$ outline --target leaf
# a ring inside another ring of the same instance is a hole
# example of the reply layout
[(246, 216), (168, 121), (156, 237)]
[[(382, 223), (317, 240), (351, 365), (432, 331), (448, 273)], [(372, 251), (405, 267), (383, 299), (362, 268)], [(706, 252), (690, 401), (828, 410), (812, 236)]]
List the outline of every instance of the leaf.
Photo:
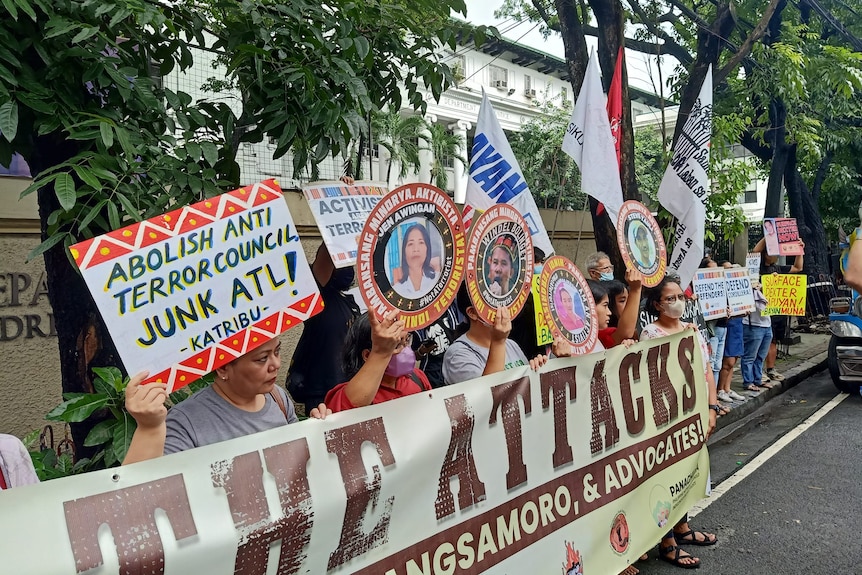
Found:
[(105, 147), (109, 149), (113, 144), (113, 132), (112, 128), (110, 124), (106, 122), (100, 122), (100, 132), (102, 140), (105, 145)]
[(18, 12), (16, 7), (11, 0), (2, 0), (3, 5), (9, 13), (12, 18), (17, 21), (18, 19)]
[(116, 426), (113, 429), (113, 453), (117, 461), (121, 462), (125, 459), (131, 440), (136, 428), (136, 422), (128, 413), (124, 411), (122, 420), (118, 421)]
[(11, 143), (17, 134), (18, 124), (18, 107), (17, 102), (9, 101), (0, 106), (0, 130), (7, 141)]
[(118, 192), (116, 196), (120, 203), (123, 207), (125, 211), (126, 215), (132, 218), (136, 221), (141, 221), (141, 217), (139, 211), (135, 208), (127, 197), (123, 194)]
[(80, 165), (75, 165), (73, 168), (78, 177), (86, 184), (93, 188), (95, 190), (100, 190), (102, 186), (101, 182), (89, 167)]
[[(22, 12), (26, 13), (34, 22), (37, 20), (36, 14), (28, 1), (29, 0), (15, 0), (16, 4), (20, 8)], [(6, 5), (6, 2), (3, 3)]]
[(62, 421), (72, 423), (84, 421), (94, 412), (107, 404), (110, 398), (103, 394), (88, 394), (84, 396), (77, 397), (62, 403), (46, 415), (46, 419), (53, 421)]
[(107, 420), (98, 423), (91, 429), (84, 441), (84, 446), (90, 447), (102, 445), (112, 439), (114, 426), (118, 424), (118, 420)]
[(218, 150), (217, 146), (213, 143), (208, 141), (202, 141), (200, 145), (204, 157), (210, 166), (215, 166), (218, 161)]
[(54, 190), (61, 207), (68, 212), (73, 208), (76, 202), (76, 190), (73, 178), (67, 173), (60, 173), (54, 183)]
[(106, 367), (95, 367), (91, 369), (98, 377), (110, 385), (118, 392), (125, 390), (125, 381), (120, 370), (116, 367), (112, 366)]
[(71, 44), (76, 44), (98, 33), (99, 29), (96, 27), (87, 27), (78, 32), (71, 40)]
[(369, 52), (370, 46), (368, 40), (363, 36), (356, 36), (353, 41), (355, 47), (358, 55), (361, 60), (365, 59)]
[(202, 150), (200, 145), (194, 142), (188, 142), (185, 147), (186, 150), (190, 159), (196, 162), (201, 158), (201, 154)]
[(54, 17), (49, 20), (46, 26), (47, 32), (44, 37), (46, 40), (66, 33), (76, 28), (79, 24), (78, 22), (70, 21), (60, 17)]
[(108, 219), (112, 230), (118, 230), (121, 226), (121, 222), (116, 204), (112, 202), (107, 202), (108, 214)]
[(84, 218), (82, 218), (78, 224), (79, 229), (85, 229), (101, 212), (108, 202), (108, 199), (103, 199), (93, 206)]
[(58, 243), (64, 240), (68, 233), (66, 232), (62, 232), (49, 238), (40, 244), (29, 253), (26, 261), (28, 262), (41, 255), (46, 251), (50, 249)]

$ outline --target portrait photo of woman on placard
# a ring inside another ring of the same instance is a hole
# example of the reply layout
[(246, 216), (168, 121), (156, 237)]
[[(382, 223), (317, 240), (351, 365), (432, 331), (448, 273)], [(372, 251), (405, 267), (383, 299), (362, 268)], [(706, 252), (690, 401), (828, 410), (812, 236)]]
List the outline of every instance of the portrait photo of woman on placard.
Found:
[(583, 318), (583, 305), (579, 297), (575, 295), (577, 292), (576, 288), (567, 281), (560, 281), (555, 288), (554, 301), (558, 319), (564, 328), (570, 332), (575, 332), (584, 328), (585, 324)]
[(392, 234), (386, 248), (386, 274), (395, 292), (404, 297), (411, 299), (419, 299), (428, 293), (436, 285), (439, 275), (442, 247), (442, 238), (439, 231), (424, 218), (412, 218), (400, 224), (396, 232)]

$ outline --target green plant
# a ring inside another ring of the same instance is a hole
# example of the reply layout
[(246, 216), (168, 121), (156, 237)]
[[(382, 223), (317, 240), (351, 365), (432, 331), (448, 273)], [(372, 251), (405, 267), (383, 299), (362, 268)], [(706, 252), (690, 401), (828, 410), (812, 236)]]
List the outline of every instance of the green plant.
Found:
[(104, 452), (100, 452), (94, 458), (84, 458), (76, 462), (70, 452), (58, 453), (54, 448), (40, 445), (40, 435), (42, 431), (37, 429), (26, 435), (23, 441), (28, 450), (37, 475), (41, 481), (45, 481), (82, 473), (95, 469), (103, 462)]

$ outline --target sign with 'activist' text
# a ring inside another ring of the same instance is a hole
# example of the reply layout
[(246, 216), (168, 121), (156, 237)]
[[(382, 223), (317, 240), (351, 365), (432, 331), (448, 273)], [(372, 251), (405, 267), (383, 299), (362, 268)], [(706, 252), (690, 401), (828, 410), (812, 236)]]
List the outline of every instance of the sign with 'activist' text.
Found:
[(282, 192), (273, 179), (233, 191), (76, 244), (69, 248), (94, 298), (129, 374), (150, 371), (149, 381), (167, 382), (169, 391), (188, 384), (262, 344), (320, 311), (323, 305)]

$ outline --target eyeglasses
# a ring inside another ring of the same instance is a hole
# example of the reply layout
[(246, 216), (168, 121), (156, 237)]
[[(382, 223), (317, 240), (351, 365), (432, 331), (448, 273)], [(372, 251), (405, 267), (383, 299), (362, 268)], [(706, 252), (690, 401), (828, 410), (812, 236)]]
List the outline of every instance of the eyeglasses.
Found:
[(662, 299), (666, 303), (671, 304), (677, 301), (686, 301), (686, 297), (684, 294), (680, 294), (676, 296), (669, 296)]
[(605, 266), (600, 268), (596, 268), (600, 273), (613, 272), (614, 270), (614, 266), (612, 265), (607, 265)]

